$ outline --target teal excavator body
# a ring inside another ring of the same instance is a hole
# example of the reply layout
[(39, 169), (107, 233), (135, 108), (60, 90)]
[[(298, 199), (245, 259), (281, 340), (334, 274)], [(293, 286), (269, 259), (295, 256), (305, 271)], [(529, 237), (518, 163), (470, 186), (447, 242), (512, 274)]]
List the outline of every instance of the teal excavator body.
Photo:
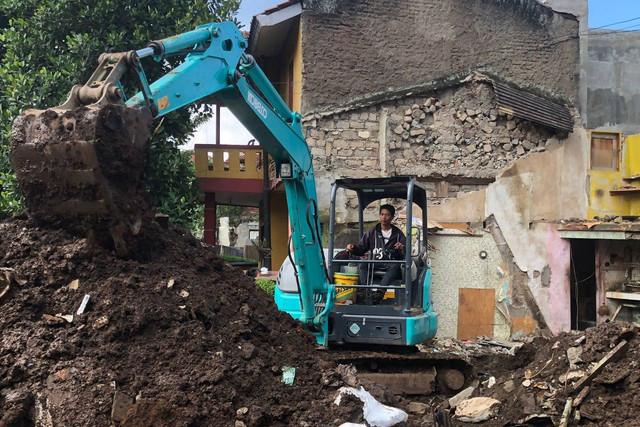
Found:
[[(435, 336), (436, 318), (430, 303), (430, 271), (425, 263), (418, 278), (411, 283), (397, 285), (394, 290), (404, 298), (398, 298), (394, 307), (379, 308), (355, 305), (349, 310), (335, 304), (336, 294), (330, 259), (326, 261), (322, 248), (316, 188), (311, 154), (303, 136), (299, 113), (290, 110), (252, 57), (246, 54), (247, 42), (233, 22), (204, 24), (191, 31), (151, 43), (145, 48), (135, 51), (101, 54), (98, 67), (85, 85), (74, 86), (68, 99), (58, 110), (70, 110), (80, 106), (125, 105), (132, 107), (147, 107), (156, 118), (209, 97), (221, 100), (275, 161), (277, 173), (284, 183), (287, 199), (293, 251), (295, 284), (293, 289), (278, 290), (276, 300), (279, 307), (301, 321), (316, 338), (318, 343), (327, 346), (330, 340), (377, 343), (376, 330), (401, 330), (402, 338), (383, 342), (401, 345), (411, 345)], [(184, 55), (184, 62), (150, 85), (140, 59), (152, 56), (157, 62), (174, 55)], [(132, 70), (142, 90), (128, 99), (120, 79)], [(412, 197), (414, 185), (413, 180), (404, 180), (405, 194)], [(360, 181), (354, 189), (368, 195), (367, 184)], [(406, 255), (406, 265), (410, 264), (412, 256)], [(421, 295), (422, 300), (416, 301), (416, 295)], [(406, 193), (407, 184), (412, 193)]]

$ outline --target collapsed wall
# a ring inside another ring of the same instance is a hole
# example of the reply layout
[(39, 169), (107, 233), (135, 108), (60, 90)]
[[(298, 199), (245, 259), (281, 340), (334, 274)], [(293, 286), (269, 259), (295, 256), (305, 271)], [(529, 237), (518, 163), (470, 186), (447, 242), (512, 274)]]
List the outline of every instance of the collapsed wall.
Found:
[[(408, 95), (392, 99), (374, 102), (357, 107), (307, 115), (303, 121), (307, 140), (314, 158), (314, 166), (320, 185), (319, 193), (327, 192), (327, 184), (337, 177), (369, 177), (373, 175), (413, 175), (427, 187), (430, 204), (438, 204), (462, 194), (484, 188), (509, 165), (531, 154), (559, 146), (567, 137), (566, 133), (500, 112), (494, 89), (490, 82), (479, 79), (466, 79), (461, 82), (417, 95)], [(348, 200), (346, 206), (355, 206), (354, 201)]]

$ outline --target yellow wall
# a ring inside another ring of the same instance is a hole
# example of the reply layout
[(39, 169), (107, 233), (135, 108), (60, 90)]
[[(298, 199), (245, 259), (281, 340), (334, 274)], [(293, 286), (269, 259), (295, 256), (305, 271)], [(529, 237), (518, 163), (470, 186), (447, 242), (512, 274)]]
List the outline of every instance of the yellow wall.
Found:
[(622, 195), (611, 195), (609, 191), (618, 189), (626, 185), (636, 186), (640, 191), (640, 179), (622, 179), (640, 175), (640, 135), (632, 135), (621, 141), (621, 169), (617, 171), (589, 170), (589, 200), (588, 217), (593, 219), (596, 215), (601, 217), (606, 215), (615, 216), (640, 215), (640, 192), (632, 192)]
[(288, 211), (286, 197), (284, 191), (272, 191), (270, 203), (271, 209), (271, 246), (272, 250), (271, 255), (271, 270), (278, 270), (287, 256), (287, 246), (289, 233), (288, 218)]
[[(279, 91), (285, 102), (289, 103), (289, 94), (290, 90), (288, 82), (292, 76), (293, 80), (293, 102), (290, 108), (294, 111), (300, 111), (301, 90), (302, 68), (302, 33), (300, 29), (300, 21), (293, 25), (284, 44), (281, 57), (280, 57), (277, 65), (279, 81), (283, 83), (278, 85)], [(293, 63), (293, 75), (290, 77), (290, 64)]]
[[(640, 188), (640, 135), (631, 135), (626, 139), (625, 164), (625, 177), (630, 178), (634, 178), (638, 177), (638, 179), (631, 179), (626, 181), (627, 184), (634, 185)], [(629, 215), (640, 215), (640, 193), (630, 196), (626, 196), (629, 213)]]
[[(289, 103), (289, 93), (290, 69), (289, 64), (293, 63), (293, 101), (290, 107), (292, 111), (300, 111), (301, 99), (302, 59), (302, 38), (300, 20), (292, 27), (283, 46), (281, 55), (269, 64), (276, 77), (278, 84), (274, 85), (284, 100)], [(286, 197), (284, 191), (271, 191), (271, 237), (272, 259), (272, 270), (278, 270), (287, 256), (287, 247), (289, 231), (288, 211)]]

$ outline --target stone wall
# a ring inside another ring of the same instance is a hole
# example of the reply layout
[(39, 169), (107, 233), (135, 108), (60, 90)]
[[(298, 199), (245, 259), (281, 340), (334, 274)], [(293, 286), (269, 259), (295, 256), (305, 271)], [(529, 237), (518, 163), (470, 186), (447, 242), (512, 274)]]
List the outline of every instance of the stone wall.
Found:
[(303, 15), (303, 65), (302, 112), (310, 113), (396, 90), (417, 86), (452, 75), (480, 69), (541, 93), (556, 95), (572, 102), (576, 100), (579, 65), (578, 23), (572, 15), (557, 13), (533, 0), (359, 0), (305, 0)]
[[(403, 175), (415, 176), (426, 185), (431, 204), (438, 204), (461, 193), (479, 190), (494, 180), (501, 171), (518, 159), (559, 144), (566, 138), (566, 134), (528, 121), (499, 113), (493, 86), (487, 81), (471, 80), (453, 87), (432, 91), (420, 96), (412, 95), (402, 98), (342, 112), (309, 115), (303, 120), (307, 141), (314, 159), (315, 173), (321, 183), (344, 177), (352, 178)], [(321, 200), (321, 208), (326, 209), (325, 201)]]

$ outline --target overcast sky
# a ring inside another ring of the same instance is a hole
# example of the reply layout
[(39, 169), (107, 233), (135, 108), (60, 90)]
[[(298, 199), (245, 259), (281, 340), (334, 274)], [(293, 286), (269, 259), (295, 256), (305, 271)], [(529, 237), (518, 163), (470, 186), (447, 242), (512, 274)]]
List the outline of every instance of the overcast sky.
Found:
[[(640, 0), (589, 0), (589, 28), (601, 28), (634, 31), (640, 30)], [(221, 112), (221, 143), (243, 145), (253, 138), (249, 132), (242, 126), (228, 110), (223, 108)], [(245, 31), (249, 31), (252, 17), (274, 6), (284, 2), (284, 0), (243, 0), (239, 9), (237, 17)], [(180, 148), (186, 149), (192, 149), (195, 143), (215, 143), (215, 120), (211, 120), (198, 128), (190, 142)]]

